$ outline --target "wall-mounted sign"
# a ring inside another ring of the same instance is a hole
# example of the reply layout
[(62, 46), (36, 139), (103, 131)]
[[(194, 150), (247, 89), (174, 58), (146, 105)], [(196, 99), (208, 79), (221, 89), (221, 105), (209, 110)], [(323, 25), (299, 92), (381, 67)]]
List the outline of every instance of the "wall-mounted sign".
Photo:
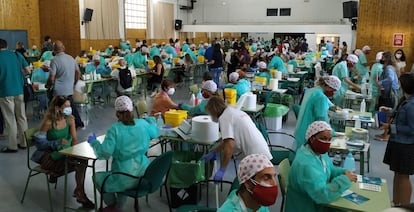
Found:
[(393, 36), (393, 46), (396, 47), (403, 47), (404, 45), (404, 34), (402, 33), (394, 33)]

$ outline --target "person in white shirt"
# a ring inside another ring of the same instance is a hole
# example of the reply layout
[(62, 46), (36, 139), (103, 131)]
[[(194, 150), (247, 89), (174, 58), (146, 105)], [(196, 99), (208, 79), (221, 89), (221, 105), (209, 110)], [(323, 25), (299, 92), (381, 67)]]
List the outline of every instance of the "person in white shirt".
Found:
[(216, 152), (222, 152), (220, 169), (215, 173), (214, 180), (218, 181), (222, 180), (224, 173), (233, 154), (237, 158), (242, 158), (251, 154), (262, 154), (271, 160), (272, 158), (267, 142), (252, 120), (249, 115), (242, 111), (226, 105), (223, 99), (217, 96), (210, 97), (210, 99), (205, 108), (206, 112), (211, 116), (213, 120), (219, 123), (220, 133), (221, 131), (222, 142), (211, 152), (201, 158), (205, 160), (210, 160), (215, 157)]
[(127, 67), (125, 59), (122, 57), (121, 56), (118, 60), (118, 63), (120, 67), (112, 71), (111, 76), (116, 79), (117, 79), (118, 82), (117, 87), (117, 94), (120, 95), (132, 92), (133, 90), (132, 84), (130, 88), (124, 88), (122, 85), (121, 87), (119, 71), (120, 72), (129, 70), (131, 74), (132, 79), (134, 79), (136, 77), (136, 73), (134, 69), (133, 68), (129, 68)]

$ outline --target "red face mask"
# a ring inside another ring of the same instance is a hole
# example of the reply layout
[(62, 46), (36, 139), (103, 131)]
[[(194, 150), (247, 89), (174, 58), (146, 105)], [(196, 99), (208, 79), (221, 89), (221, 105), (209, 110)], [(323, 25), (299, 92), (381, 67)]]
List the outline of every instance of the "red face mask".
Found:
[(210, 97), (209, 93), (203, 91), (202, 94), (202, 95), (204, 99), (208, 99)]
[(347, 66), (351, 68), (355, 65), (351, 62), (347, 62)]
[(277, 185), (271, 185), (264, 183), (260, 183), (252, 179), (249, 180), (254, 184), (253, 192), (248, 190), (254, 200), (256, 200), (260, 205), (264, 206), (268, 206), (273, 205), (276, 201), (278, 193), (278, 189)]
[(319, 139), (315, 138), (310, 144), (311, 147), (314, 152), (320, 154), (325, 154), (329, 149), (331, 143), (329, 142), (323, 141)]
[(331, 91), (326, 91), (324, 92), (327, 97), (332, 97), (333, 96), (335, 91), (333, 90), (329, 90)]

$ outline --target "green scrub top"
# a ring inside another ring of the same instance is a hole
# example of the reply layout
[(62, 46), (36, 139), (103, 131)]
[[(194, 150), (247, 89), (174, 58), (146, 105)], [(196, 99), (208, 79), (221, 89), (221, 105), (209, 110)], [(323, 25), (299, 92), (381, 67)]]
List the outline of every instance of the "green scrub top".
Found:
[(328, 204), (339, 198), (344, 191), (350, 188), (351, 182), (345, 174), (344, 176), (344, 169), (333, 165), (331, 160), (327, 154), (318, 155), (314, 153), (308, 144), (299, 147), (289, 173), (288, 186), (286, 197), (285, 212), (295, 212), (299, 211), (314, 212), (321, 212), (325, 210), (323, 204)]
[(329, 119), (328, 112), (329, 108), (333, 106), (333, 105), (326, 95), (324, 93), (321, 87), (317, 86), (307, 90), (304, 96), (300, 109), (296, 124), (294, 135), (296, 139), (297, 143), (297, 147), (302, 146), (306, 141), (305, 137), (308, 126), (315, 121), (324, 121), (329, 123)]
[(366, 82), (367, 76), (368, 76), (369, 68), (365, 65), (367, 65), (367, 61), (366, 56), (365, 54), (361, 54), (359, 57), (358, 63), (355, 66), (359, 73), (362, 77), (361, 81), (360, 81), (357, 83)]
[(340, 79), (341, 83), (341, 88), (337, 91), (335, 93), (333, 97), (333, 98), (335, 105), (342, 107), (344, 106), (344, 101), (345, 93), (348, 89), (349, 87), (348, 83), (345, 82), (345, 78), (349, 78), (349, 72), (346, 61), (342, 61), (334, 66), (332, 75), (336, 76)]
[[(136, 176), (143, 176), (150, 162), (146, 155), (151, 139), (157, 138), (159, 135), (159, 128), (154, 124), (150, 124), (146, 121), (142, 119), (134, 119), (135, 125), (125, 125), (119, 121), (113, 124), (108, 130), (105, 139), (101, 144), (99, 141), (93, 141), (91, 145), (98, 158), (107, 160), (112, 156), (112, 161), (111, 170), (108, 172), (100, 172), (96, 173), (96, 182), (99, 188), (100, 188), (105, 177), (111, 172), (124, 172)], [(124, 176), (118, 175), (109, 177), (106, 183), (106, 191), (111, 192), (116, 192), (123, 191), (136, 185), (137, 180)]]
[(287, 68), (286, 68), (284, 63), (281, 57), (280, 57), (276, 55), (274, 56), (273, 57), (268, 65), (268, 69), (277, 69), (277, 70), (282, 72), (284, 74), (288, 74)]
[[(240, 201), (244, 201), (238, 196), (237, 191), (238, 190), (233, 190), (229, 195), (226, 200), (221, 207), (217, 209), (217, 212), (247, 212), (253, 212), (253, 210), (244, 206), (244, 204), (242, 205)], [(269, 212), (269, 211), (268, 207), (261, 206), (257, 211), (258, 212)]]
[(183, 108), (181, 109), (188, 111), (188, 115), (191, 116), (203, 115), (207, 115), (206, 111), (205, 110), (205, 106), (207, 105), (208, 101), (208, 99), (204, 99), (201, 103), (195, 106), (194, 107), (184, 103), (181, 107)]

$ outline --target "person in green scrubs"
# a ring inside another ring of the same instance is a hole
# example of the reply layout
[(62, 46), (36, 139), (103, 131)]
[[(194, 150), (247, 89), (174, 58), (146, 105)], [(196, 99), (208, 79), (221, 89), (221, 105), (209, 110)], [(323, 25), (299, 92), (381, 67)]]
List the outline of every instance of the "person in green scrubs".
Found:
[[(88, 141), (99, 159), (109, 160), (112, 157), (111, 171), (97, 172), (93, 178), (97, 188), (101, 188), (105, 177), (114, 172), (123, 172), (135, 176), (143, 176), (150, 162), (146, 155), (151, 139), (159, 137), (159, 131), (154, 117), (149, 117), (145, 119), (135, 119), (133, 112), (133, 104), (131, 99), (126, 96), (120, 96), (115, 101), (115, 110), (118, 121), (109, 128), (104, 140), (101, 144), (97, 139), (95, 134), (89, 136)], [(107, 180), (105, 184), (105, 192), (103, 195), (104, 200), (109, 209), (122, 209), (126, 202), (127, 197), (115, 192), (122, 192), (137, 185), (138, 180), (122, 175), (111, 175)]]
[(344, 103), (345, 93), (349, 88), (349, 87), (353, 87), (355, 89), (360, 91), (361, 90), (360, 86), (359, 86), (351, 81), (349, 77), (349, 69), (347, 68), (353, 69), (354, 65), (359, 62), (358, 61), (358, 57), (353, 54), (349, 54), (351, 55), (348, 55), (347, 59), (338, 63), (334, 66), (332, 75), (337, 76), (341, 81), (341, 88), (335, 92), (333, 98), (335, 105), (339, 106), (340, 107), (344, 107)]
[(323, 121), (316, 121), (309, 126), (306, 132), (306, 137), (307, 143), (301, 146), (296, 153), (296, 156), (289, 171), (288, 184), (286, 199), (285, 212), (295, 212), (299, 211), (314, 212), (324, 211), (324, 204), (328, 204), (341, 197), (342, 193), (351, 187), (351, 182), (356, 182), (357, 178), (352, 172), (343, 168), (334, 166), (330, 158), (327, 153), (331, 142), (332, 134), (330, 125)]
[(383, 71), (383, 64), (380, 63), (380, 60), (381, 62), (383, 52), (378, 52), (376, 56), (376, 62), (372, 67), (369, 81), (369, 85), (372, 91), (372, 100), (369, 106), (368, 110), (369, 112), (373, 112), (376, 110), (376, 106), (380, 92), (381, 88), (381, 86), (379, 83), (379, 79)]
[(339, 90), (341, 87), (341, 81), (335, 76), (325, 76), (318, 79), (317, 86), (307, 90), (304, 96), (300, 109), (296, 124), (294, 135), (298, 144), (298, 147), (302, 146), (306, 141), (305, 136), (306, 131), (309, 125), (315, 121), (321, 121), (329, 122), (329, 118), (328, 113), (329, 108), (334, 106), (329, 99), (329, 97), (332, 97), (335, 91)]
[(265, 155), (261, 154), (251, 154), (242, 159), (238, 167), (237, 175), (240, 186), (239, 188), (232, 191), (222, 206), (217, 210), (218, 212), (239, 211), (247, 211), (268, 212), (269, 210), (267, 206), (270, 206), (274, 204), (277, 198), (278, 189), (275, 178), (276, 173), (273, 165)]

